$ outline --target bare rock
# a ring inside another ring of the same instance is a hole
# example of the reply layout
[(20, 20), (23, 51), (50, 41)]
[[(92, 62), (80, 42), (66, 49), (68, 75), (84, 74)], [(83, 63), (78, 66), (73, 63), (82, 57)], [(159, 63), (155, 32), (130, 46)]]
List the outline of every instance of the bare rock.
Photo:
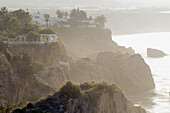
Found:
[(148, 58), (149, 57), (157, 58), (166, 56), (167, 54), (166, 55), (163, 51), (156, 49), (148, 48), (147, 51)]

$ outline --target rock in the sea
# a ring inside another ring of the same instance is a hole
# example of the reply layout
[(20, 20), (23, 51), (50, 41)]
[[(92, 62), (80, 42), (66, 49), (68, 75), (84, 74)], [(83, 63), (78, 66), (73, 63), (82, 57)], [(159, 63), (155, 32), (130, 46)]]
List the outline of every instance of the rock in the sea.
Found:
[(167, 54), (166, 55), (163, 51), (156, 49), (148, 48), (147, 51), (147, 56), (150, 57), (157, 58), (166, 56)]

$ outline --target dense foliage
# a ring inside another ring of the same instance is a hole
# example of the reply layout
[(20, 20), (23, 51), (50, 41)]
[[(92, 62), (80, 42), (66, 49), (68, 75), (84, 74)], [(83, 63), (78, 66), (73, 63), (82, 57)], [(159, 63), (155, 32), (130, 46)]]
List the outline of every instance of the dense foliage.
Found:
[[(46, 112), (55, 113), (63, 113), (67, 111), (67, 105), (69, 102), (70, 98), (74, 98), (73, 99), (77, 98), (81, 95), (83, 95), (83, 91), (85, 93), (94, 92), (98, 92), (96, 93), (90, 93), (96, 95), (92, 98), (89, 98), (91, 102), (91, 105), (96, 106), (97, 104), (97, 100), (101, 93), (107, 92), (111, 94), (112, 94), (115, 92), (120, 92), (121, 94), (121, 90), (116, 86), (112, 84), (112, 85), (107, 84), (109, 83), (103, 82), (98, 83), (94, 82), (81, 84), (82, 85), (78, 86), (69, 81), (60, 89), (60, 91), (56, 93), (45, 98), (41, 98), (39, 101), (32, 103), (28, 103), (25, 105), (21, 104), (19, 107), (15, 106), (9, 106), (9, 110), (14, 112), (11, 113), (48, 113)], [(5, 112), (8, 113), (10, 112)], [(6, 108), (5, 110), (7, 110)]]
[(80, 85), (80, 87), (83, 92), (96, 91), (100, 93), (107, 92), (112, 93), (116, 92), (120, 92), (121, 93), (122, 92), (121, 89), (116, 86), (117, 85), (111, 84), (111, 85), (105, 82), (98, 83), (94, 82), (88, 83), (87, 82), (85, 83)]
[(53, 29), (49, 28), (45, 28), (47, 29), (41, 29), (39, 33), (42, 34), (56, 34), (56, 33)]
[(85, 12), (81, 10), (78, 9), (80, 8), (71, 10), (70, 17), (71, 19), (78, 20), (83, 20), (87, 19), (87, 15), (86, 12)]
[(81, 95), (81, 91), (79, 87), (77, 85), (71, 84), (73, 83), (69, 81), (65, 84), (67, 85), (65, 85), (60, 89), (61, 95), (66, 95), (70, 97), (71, 98), (76, 98), (80, 96)]
[(40, 36), (39, 33), (31, 31), (27, 34), (26, 35), (26, 41), (38, 41)]
[(5, 37), (11, 38), (15, 38), (20, 35), (24, 35), (27, 34), (32, 31), (34, 32), (38, 32), (39, 28), (37, 25), (32, 24), (32, 19), (29, 13), (30, 12), (25, 11), (21, 9), (13, 11), (7, 11), (9, 10), (5, 7), (2, 7), (0, 10), (0, 35), (4, 36)]

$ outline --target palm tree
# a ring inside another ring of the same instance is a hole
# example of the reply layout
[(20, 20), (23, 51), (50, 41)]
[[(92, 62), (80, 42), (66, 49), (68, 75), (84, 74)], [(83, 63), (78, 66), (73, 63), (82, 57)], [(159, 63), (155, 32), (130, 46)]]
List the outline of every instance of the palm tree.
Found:
[(46, 23), (47, 28), (48, 26), (48, 24), (50, 16), (49, 14), (44, 14), (44, 16)]
[(5, 7), (2, 7), (0, 11), (0, 15), (6, 14), (8, 11), (9, 10)]

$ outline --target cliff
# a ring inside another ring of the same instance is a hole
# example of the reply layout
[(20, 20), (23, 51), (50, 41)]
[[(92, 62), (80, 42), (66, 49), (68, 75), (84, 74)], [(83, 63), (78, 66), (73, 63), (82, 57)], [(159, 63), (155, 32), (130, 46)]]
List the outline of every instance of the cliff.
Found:
[(13, 53), (11, 54), (18, 55), (24, 52), (29, 54), (32, 58), (34, 60), (42, 63), (48, 67), (51, 66), (58, 64), (60, 60), (63, 61), (65, 61), (67, 58), (67, 56), (65, 52), (65, 49), (62, 43), (59, 40), (55, 43), (38, 44), (13, 44), (9, 45), (9, 50)]
[(75, 82), (95, 81), (103, 81), (103, 80), (109, 83), (113, 83), (120, 87), (127, 95), (132, 95), (139, 94), (145, 91), (151, 90), (155, 87), (153, 78), (149, 67), (145, 62), (142, 57), (138, 54), (133, 55), (125, 54), (110, 52), (100, 52), (95, 58), (91, 59), (82, 59), (72, 64), (70, 68), (71, 76), (71, 80)]
[(122, 46), (118, 46), (118, 45), (116, 42), (112, 41), (112, 33), (109, 29), (99, 28), (89, 29), (91, 28), (71, 28), (73, 29), (67, 28), (69, 29), (60, 29), (58, 30), (58, 34), (62, 41), (68, 53), (70, 53), (73, 57), (73, 55), (75, 56), (82, 57), (86, 57), (97, 52), (105, 51), (109, 51), (125, 53), (134, 54), (134, 50), (133, 52), (132, 48), (126, 48)]
[(118, 88), (114, 85), (110, 85), (104, 82), (100, 83), (93, 83), (95, 82), (89, 83), (85, 83), (80, 85), (81, 94), (76, 97), (71, 97), (72, 94), (77, 93), (72, 91), (76, 91), (77, 87), (78, 86), (75, 86), (71, 83), (67, 82), (67, 83), (64, 87), (63, 85), (63, 89), (72, 88), (65, 91), (61, 90), (53, 95), (48, 97), (47, 98), (31, 104), (32, 103), (27, 104), (27, 106), (22, 108), (23, 109), (15, 109), (13, 113), (30, 113), (28, 112), (40, 113), (44, 112), (49, 113), (53, 113), (51, 112), (58, 113), (65, 113), (63, 112), (72, 113), (121, 113), (147, 113), (144, 109), (139, 106), (140, 107), (135, 107), (133, 104), (129, 103), (125, 96), (121, 93), (120, 89)]
[[(139, 106), (140, 107), (135, 107), (134, 105), (129, 103), (126, 98), (123, 94), (117, 92), (113, 94), (105, 93), (99, 94), (95, 92), (88, 92), (88, 93), (81, 97), (77, 99), (72, 100), (70, 104), (68, 110), (69, 108), (70, 113), (80, 113), (78, 112), (87, 113), (146, 113), (146, 111), (142, 108)], [(92, 98), (96, 98), (95, 95), (96, 95), (100, 96), (95, 100), (96, 102), (93, 106), (92, 103), (94, 103), (94, 99), (93, 101)], [(79, 106), (81, 107), (78, 107)]]
[(70, 73), (67, 67), (56, 65), (58, 66), (54, 66), (49, 68), (45, 70), (43, 70), (39, 72), (38, 72), (36, 76), (38, 80), (48, 84), (54, 88), (55, 89), (59, 89), (68, 81), (66, 80), (70, 80)]
[[(0, 50), (0, 92), (0, 105), (4, 105), (5, 103), (12, 104), (17, 104), (24, 100), (29, 101), (37, 100), (38, 98), (46, 96), (50, 92), (54, 92), (54, 90), (50, 87), (36, 80), (36, 79), (32, 72), (29, 60), (27, 56), (23, 55), (20, 55), (23, 57), (17, 56), (13, 56), (6, 48), (2, 50)], [(0, 45), (1, 47), (1, 43)]]
[(140, 94), (146, 91), (154, 89), (155, 85), (154, 86), (154, 81), (149, 67), (145, 62), (141, 56), (142, 55), (136, 54), (132, 55), (110, 52), (101, 52), (91, 58), (83, 58), (76, 61), (70, 63), (69, 67), (65, 66), (55, 66), (53, 67), (39, 72), (36, 76), (46, 82), (53, 87), (53, 88), (58, 89), (68, 80), (70, 80), (74, 82), (74, 83), (78, 83), (96, 81), (105, 81), (109, 83), (113, 83), (120, 87), (124, 92), (127, 95), (133, 95)]

